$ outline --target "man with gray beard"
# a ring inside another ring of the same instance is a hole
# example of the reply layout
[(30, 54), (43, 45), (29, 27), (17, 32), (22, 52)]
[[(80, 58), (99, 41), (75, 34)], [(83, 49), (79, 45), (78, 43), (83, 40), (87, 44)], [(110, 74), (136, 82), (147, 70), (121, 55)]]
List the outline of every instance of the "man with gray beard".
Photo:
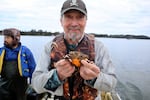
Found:
[[(64, 31), (63, 33), (58, 35), (51, 41), (47, 44), (46, 44), (35, 70), (33, 74), (32, 85), (36, 92), (38, 93), (42, 93), (47, 92), (53, 95), (54, 95), (54, 99), (63, 100), (101, 100), (101, 96), (100, 95), (101, 91), (111, 91), (115, 88), (117, 80), (116, 77), (115, 72), (115, 68), (106, 49), (102, 43), (94, 38), (94, 36), (85, 33), (85, 29), (87, 21), (87, 11), (85, 3), (81, 0), (66, 0), (63, 4), (63, 5), (61, 9), (61, 16), (60, 21)], [(78, 58), (79, 56), (79, 59), (75, 59), (73, 58)]]

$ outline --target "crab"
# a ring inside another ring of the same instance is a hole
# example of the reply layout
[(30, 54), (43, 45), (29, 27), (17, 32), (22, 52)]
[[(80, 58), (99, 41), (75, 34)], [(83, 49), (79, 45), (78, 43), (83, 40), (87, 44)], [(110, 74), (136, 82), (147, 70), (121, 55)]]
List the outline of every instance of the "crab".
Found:
[(89, 58), (88, 55), (85, 54), (81, 52), (77, 51), (70, 51), (69, 54), (65, 55), (65, 57), (64, 58), (69, 60), (71, 63), (73, 65), (79, 68), (82, 64), (81, 65), (81, 60), (87, 60), (87, 62)]

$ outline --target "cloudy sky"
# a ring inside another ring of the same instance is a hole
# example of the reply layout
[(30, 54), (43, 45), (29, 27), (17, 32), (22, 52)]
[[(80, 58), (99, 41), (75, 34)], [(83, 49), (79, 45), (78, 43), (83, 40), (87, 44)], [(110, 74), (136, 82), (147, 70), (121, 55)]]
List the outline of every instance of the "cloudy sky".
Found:
[[(150, 37), (150, 0), (83, 0), (86, 4), (88, 11), (88, 19), (87, 26), (85, 32), (89, 33), (108, 34), (130, 34), (145, 35), (149, 35)], [(19, 29), (23, 31), (29, 31), (33, 29), (38, 30), (42, 29), (43, 31), (58, 32), (62, 32), (63, 30), (60, 24), (60, 11), (62, 4), (65, 0), (0, 0), (0, 30), (1, 30), (5, 28), (14, 27)]]

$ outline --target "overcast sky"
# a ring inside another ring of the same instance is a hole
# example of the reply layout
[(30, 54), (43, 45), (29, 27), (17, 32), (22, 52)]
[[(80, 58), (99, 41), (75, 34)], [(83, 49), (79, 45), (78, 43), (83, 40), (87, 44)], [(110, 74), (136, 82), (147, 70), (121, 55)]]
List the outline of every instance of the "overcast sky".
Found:
[[(149, 35), (150, 37), (150, 0), (83, 0), (86, 4), (88, 12), (88, 17), (87, 26), (85, 30), (85, 32), (89, 33), (108, 34), (128, 34)], [(33, 29), (38, 30), (42, 29), (43, 31), (58, 32), (62, 32), (63, 30), (60, 24), (60, 11), (62, 4), (65, 0), (0, 0), (0, 30), (7, 28), (14, 27), (19, 29), (23, 31), (29, 31)]]

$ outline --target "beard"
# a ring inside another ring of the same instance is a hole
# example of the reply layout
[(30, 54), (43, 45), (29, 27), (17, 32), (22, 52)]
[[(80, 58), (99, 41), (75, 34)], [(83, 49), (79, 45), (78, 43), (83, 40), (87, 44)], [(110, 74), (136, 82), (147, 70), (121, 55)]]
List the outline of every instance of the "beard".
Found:
[[(69, 41), (73, 44), (77, 44), (79, 42), (82, 37), (83, 33), (81, 32), (80, 27), (71, 27), (73, 26), (69, 27), (69, 31), (71, 32), (65, 34), (65, 39)], [(79, 32), (74, 32), (71, 30), (77, 30)]]
[(67, 34), (68, 39), (72, 42), (76, 44), (77, 43), (78, 43), (82, 36), (82, 34), (74, 33), (71, 33)]
[(8, 48), (12, 48), (11, 49), (17, 45), (18, 43), (16, 41), (12, 41), (12, 43), (8, 43), (7, 41), (4, 41), (4, 46)]

